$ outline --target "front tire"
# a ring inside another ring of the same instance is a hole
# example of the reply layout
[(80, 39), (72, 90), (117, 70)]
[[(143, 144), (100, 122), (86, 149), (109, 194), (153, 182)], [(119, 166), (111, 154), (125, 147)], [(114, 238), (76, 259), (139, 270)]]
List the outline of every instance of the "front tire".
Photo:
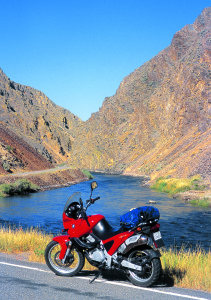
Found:
[[(143, 287), (147, 287), (151, 286), (155, 283), (156, 283), (160, 275), (161, 269), (161, 264), (160, 259), (156, 257), (157, 258), (154, 258), (143, 266), (143, 270), (142, 272), (138, 271), (129, 270), (128, 277), (131, 282), (135, 285)], [(128, 260), (132, 262), (132, 260), (136, 258), (140, 258), (143, 262), (146, 257), (150, 255), (150, 251), (154, 251), (153, 250), (145, 249), (137, 249), (132, 251), (131, 251), (128, 256)]]
[(82, 269), (84, 265), (84, 261), (85, 261), (83, 253), (77, 249), (72, 249), (68, 256), (69, 256), (68, 262), (64, 264), (62, 262), (59, 258), (60, 250), (61, 252), (61, 247), (59, 243), (55, 241), (51, 241), (47, 246), (45, 252), (45, 259), (46, 263), (51, 270), (56, 274), (62, 276), (73, 276), (80, 272)]

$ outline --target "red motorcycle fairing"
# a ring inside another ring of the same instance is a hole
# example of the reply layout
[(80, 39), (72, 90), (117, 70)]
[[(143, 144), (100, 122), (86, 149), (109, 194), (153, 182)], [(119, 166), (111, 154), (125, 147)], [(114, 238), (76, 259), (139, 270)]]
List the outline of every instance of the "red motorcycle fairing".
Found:
[(132, 236), (134, 233), (134, 231), (129, 232), (127, 231), (128, 232), (119, 233), (119, 234), (108, 239), (102, 241), (105, 248), (107, 252), (110, 256), (112, 256), (125, 240)]
[(82, 219), (84, 218), (75, 219), (67, 217), (65, 213), (63, 213), (63, 224), (65, 229), (69, 229), (68, 230), (69, 237), (74, 237), (79, 238), (90, 233), (95, 225), (100, 221), (105, 218), (104, 216), (99, 214), (95, 215), (87, 216), (87, 220)]
[(57, 242), (61, 245), (61, 251), (59, 257), (60, 260), (63, 259), (67, 250), (67, 245), (66, 243), (70, 241), (70, 239), (69, 235), (62, 235), (60, 236), (54, 237), (53, 240)]

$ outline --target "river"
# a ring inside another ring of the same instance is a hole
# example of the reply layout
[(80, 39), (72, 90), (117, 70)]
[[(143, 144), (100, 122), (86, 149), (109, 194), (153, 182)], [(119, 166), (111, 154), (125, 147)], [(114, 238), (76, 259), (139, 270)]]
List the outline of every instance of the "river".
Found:
[[(149, 199), (156, 202), (155, 206), (160, 210), (160, 216), (161, 232), (166, 245), (179, 247), (184, 243), (187, 248), (200, 246), (207, 250), (211, 248), (211, 208), (203, 208), (193, 206), (184, 201), (170, 198), (168, 195), (151, 190), (143, 185), (144, 178), (127, 176), (102, 174), (96, 173), (93, 178), (98, 182), (98, 187), (93, 193), (93, 197), (99, 196), (102, 198), (94, 203), (88, 210), (88, 214), (95, 214), (99, 213), (104, 215), (111, 225), (118, 228), (120, 215), (125, 213), (132, 208), (147, 205), (149, 205)], [(33, 227), (39, 227), (43, 230), (55, 234), (60, 234), (62, 227), (62, 214), (64, 206), (67, 200), (72, 193), (81, 191), (83, 200), (89, 199), (90, 193), (90, 180), (73, 186), (21, 196), (16, 196), (4, 198), (0, 198), (0, 223), (4, 226), (10, 225), (21, 226), (24, 228)]]

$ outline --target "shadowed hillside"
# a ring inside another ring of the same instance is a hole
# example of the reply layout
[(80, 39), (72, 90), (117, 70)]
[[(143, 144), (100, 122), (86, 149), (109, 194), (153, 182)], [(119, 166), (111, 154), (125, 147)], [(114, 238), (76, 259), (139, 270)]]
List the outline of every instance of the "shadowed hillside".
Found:
[(129, 174), (144, 174), (151, 175), (152, 179), (163, 175), (185, 177), (198, 174), (210, 179), (211, 175), (211, 88), (211, 8), (206, 8), (192, 25), (187, 25), (174, 35), (170, 46), (163, 50), (156, 56), (126, 77), (120, 85), (115, 95), (106, 99), (98, 112), (92, 115), (90, 119), (81, 126), (77, 138), (74, 143), (72, 154), (69, 160), (70, 165), (75, 165), (92, 170), (99, 170)]
[(0, 120), (4, 123), (19, 136), (21, 137), (41, 154), (49, 160), (49, 161), (59, 163), (65, 161), (70, 155), (72, 144), (76, 135), (76, 128), (81, 123), (80, 119), (67, 110), (60, 107), (55, 104), (41, 92), (33, 88), (16, 83), (10, 80), (0, 68)]

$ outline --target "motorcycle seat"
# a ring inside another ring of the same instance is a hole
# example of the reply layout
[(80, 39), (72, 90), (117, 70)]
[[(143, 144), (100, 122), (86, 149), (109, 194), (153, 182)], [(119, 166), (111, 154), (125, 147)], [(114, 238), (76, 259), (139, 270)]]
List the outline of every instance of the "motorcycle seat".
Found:
[(104, 240), (108, 239), (120, 233), (123, 233), (125, 230), (121, 227), (117, 230), (110, 225), (104, 217), (95, 227), (94, 227), (92, 231), (93, 231), (94, 235), (96, 235), (99, 239)]

